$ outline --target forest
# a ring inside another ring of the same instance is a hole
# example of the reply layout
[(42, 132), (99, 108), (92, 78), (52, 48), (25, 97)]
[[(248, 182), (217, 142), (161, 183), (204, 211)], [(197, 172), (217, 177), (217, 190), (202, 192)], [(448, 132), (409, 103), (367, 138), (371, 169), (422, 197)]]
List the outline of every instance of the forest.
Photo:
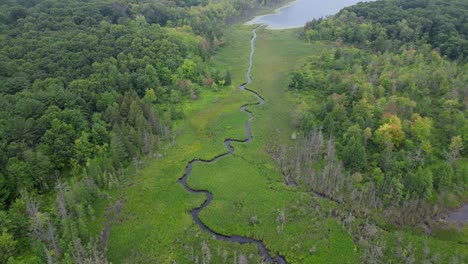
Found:
[(465, 12), (468, 7), (468, 2), (461, 0), (444, 1), (440, 0), (422, 0), (416, 1), (395, 0), (391, 1), (378, 1), (374, 3), (361, 3), (341, 10), (333, 19), (319, 19), (311, 21), (305, 25), (305, 35), (308, 40), (335, 40), (340, 39), (346, 43), (351, 43), (360, 48), (365, 48), (377, 52), (396, 51), (402, 47), (420, 47), (424, 45), (430, 45), (433, 49), (437, 49), (440, 54), (452, 60), (458, 60), (466, 62), (468, 46), (467, 37), (468, 33)]
[(312, 57), (296, 71), (290, 74), (289, 89), (298, 96), (302, 111), (293, 114), (293, 125), (302, 132), (303, 138), (294, 146), (271, 150), (286, 174), (318, 193), (347, 204), (365, 215), (371, 215), (397, 226), (416, 226), (422, 222), (429, 223), (448, 208), (459, 205), (466, 201), (468, 182), (467, 144), (468, 136), (467, 95), (468, 66), (466, 62), (467, 28), (463, 14), (468, 8), (465, 1), (424, 1), (412, 0), (398, 1), (390, 0), (359, 4), (342, 10), (336, 16), (307, 22), (302, 35), (307, 41), (326, 40), (334, 42), (334, 48)]
[[(0, 5), (0, 263), (266, 263), (265, 254), (292, 263), (467, 263), (468, 228), (445, 223), (443, 216), (468, 202), (468, 25), (466, 20), (467, 0), (378, 0), (348, 7), (331, 16), (310, 21), (302, 28), (287, 30), (268, 30), (262, 27), (240, 25), (245, 19), (274, 10), (288, 0), (1, 0)], [(251, 94), (237, 87), (245, 81), (249, 55), (253, 56)], [(248, 240), (256, 243), (231, 243), (221, 236)], [(179, 182), (190, 173), (185, 190)], [(194, 212), (206, 204), (210, 203), (195, 219)], [(251, 38), (255, 27), (257, 40)]]
[(0, 263), (20, 261), (34, 263), (45, 261), (54, 262), (96, 263), (104, 261), (87, 226), (87, 221), (94, 218), (94, 201), (105, 196), (106, 190), (115, 186), (125, 175), (125, 168), (144, 157), (153, 155), (157, 149), (173, 140), (171, 129), (173, 122), (183, 117), (180, 106), (196, 99), (201, 89), (218, 89), (231, 85), (229, 69), (211, 69), (204, 63), (223, 42), (223, 29), (261, 7), (280, 2), (248, 0), (218, 1), (195, 0), (125, 1), (93, 0), (89, 1), (21, 0), (15, 1), (0, 1)]

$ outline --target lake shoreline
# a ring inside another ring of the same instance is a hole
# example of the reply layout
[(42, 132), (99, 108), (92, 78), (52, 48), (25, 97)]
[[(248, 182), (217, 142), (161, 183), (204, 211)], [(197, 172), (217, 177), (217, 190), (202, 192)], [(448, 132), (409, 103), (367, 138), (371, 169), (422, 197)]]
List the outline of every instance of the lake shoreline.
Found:
[[(273, 15), (278, 14), (284, 9), (293, 5), (297, 3), (297, 0), (293, 0), (280, 7), (276, 9), (271, 13), (260, 15), (255, 16), (250, 20), (244, 23), (243, 25), (259, 25), (263, 23), (256, 23), (256, 21), (263, 17)], [(289, 29), (302, 27), (303, 26), (299, 26), (280, 28), (270, 28), (269, 24), (265, 27), (270, 30), (274, 30)]]
[(335, 14), (344, 8), (363, 2), (370, 2), (376, 0), (338, 0), (331, 2), (324, 3), (318, 0), (294, 0), (276, 9), (270, 13), (259, 15), (244, 23), (244, 25), (265, 25), (268, 30), (285, 30), (303, 28), (306, 23), (315, 19), (326, 18)]

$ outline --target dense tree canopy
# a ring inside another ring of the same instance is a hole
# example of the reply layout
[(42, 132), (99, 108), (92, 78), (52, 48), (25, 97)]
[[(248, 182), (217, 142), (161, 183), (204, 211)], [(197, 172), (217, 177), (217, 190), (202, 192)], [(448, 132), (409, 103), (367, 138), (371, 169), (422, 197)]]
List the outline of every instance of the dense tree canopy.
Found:
[(361, 47), (370, 47), (377, 51), (398, 50), (402, 45), (411, 46), (429, 44), (451, 59), (467, 60), (468, 56), (468, 28), (466, 20), (466, 11), (468, 7), (468, 2), (461, 0), (384, 0), (373, 2), (363, 3), (344, 9), (331, 19), (321, 19), (312, 21), (307, 24), (305, 34), (308, 39), (313, 40), (323, 39), (334, 40), (340, 39), (348, 43), (353, 43)]
[[(468, 64), (465, 63), (467, 47), (465, 14), (468, 10), (467, 1), (409, 0), (385, 0), (376, 2), (362, 3), (342, 10), (335, 16), (310, 22), (304, 27), (304, 35), (309, 41), (320, 40), (330, 40), (335, 42), (335, 48), (312, 57), (298, 70), (291, 73), (289, 89), (295, 92), (310, 105), (310, 110), (303, 114), (298, 126), (305, 135), (304, 140), (311, 140), (320, 132), (333, 139), (337, 149), (337, 155), (342, 161), (347, 172), (342, 174), (343, 187), (337, 186), (338, 194), (329, 191), (321, 181), (329, 181), (322, 178), (314, 178), (315, 189), (336, 199), (344, 196), (357, 197), (355, 193), (365, 193), (373, 198), (374, 204), (390, 208), (415, 205), (414, 201), (445, 206), (446, 193), (454, 194), (460, 201), (466, 200), (466, 189), (468, 184), (467, 167), (468, 122), (467, 97)], [(406, 208), (386, 213), (390, 220), (400, 223), (407, 223), (405, 219), (418, 219), (413, 215), (408, 218), (402, 216)], [(314, 172), (311, 177), (318, 177), (319, 172)], [(354, 48), (345, 43), (354, 44)]]
[[(430, 185), (440, 191), (458, 184), (467, 184), (464, 170), (465, 162), (450, 162), (450, 145), (458, 145), (457, 157), (464, 155), (462, 146), (468, 143), (466, 137), (468, 126), (464, 100), (466, 89), (462, 84), (466, 78), (467, 68), (445, 60), (433, 51), (423, 51), (407, 50), (400, 54), (371, 55), (367, 52), (349, 48), (340, 48), (325, 53), (318, 57), (311, 58), (302, 70), (306, 85), (302, 90), (309, 91), (313, 90), (317, 99), (326, 102), (318, 113), (314, 111), (305, 116), (304, 131), (322, 128), (326, 133), (334, 136), (339, 144), (343, 144), (342, 156), (347, 167), (353, 171), (368, 172), (370, 177), (375, 168), (381, 169), (389, 180), (395, 177), (406, 186), (405, 192), (407, 196), (420, 195), (424, 193), (415, 189), (418, 184), (411, 184), (419, 178), (405, 178), (423, 168), (431, 168), (437, 170), (436, 164), (450, 164), (456, 173), (445, 182), (450, 185)], [(372, 135), (368, 140), (365, 136), (365, 129)], [(293, 73), (291, 78), (294, 85), (297, 73)], [(362, 161), (367, 153), (367, 162)]]

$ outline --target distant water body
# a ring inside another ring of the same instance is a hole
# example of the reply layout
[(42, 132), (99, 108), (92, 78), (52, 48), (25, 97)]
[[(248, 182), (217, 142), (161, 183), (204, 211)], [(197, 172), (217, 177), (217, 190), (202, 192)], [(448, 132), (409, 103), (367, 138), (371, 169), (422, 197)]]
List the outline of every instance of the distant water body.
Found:
[(330, 15), (336, 14), (342, 8), (356, 4), (360, 2), (371, 2), (369, 0), (365, 1), (361, 0), (297, 0), (277, 10), (275, 14), (271, 14), (257, 17), (245, 24), (266, 24), (269, 29), (282, 29), (302, 27), (309, 21), (315, 18), (316, 19)]

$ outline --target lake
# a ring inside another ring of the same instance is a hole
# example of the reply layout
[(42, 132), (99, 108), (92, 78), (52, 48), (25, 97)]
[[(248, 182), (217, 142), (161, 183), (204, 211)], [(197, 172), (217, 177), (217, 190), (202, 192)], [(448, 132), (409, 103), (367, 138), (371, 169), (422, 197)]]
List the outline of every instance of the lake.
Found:
[(344, 7), (350, 6), (360, 2), (365, 2), (362, 0), (298, 0), (276, 10), (275, 14), (271, 14), (257, 17), (245, 24), (267, 24), (269, 29), (281, 29), (303, 27), (305, 23), (313, 19), (335, 14)]

